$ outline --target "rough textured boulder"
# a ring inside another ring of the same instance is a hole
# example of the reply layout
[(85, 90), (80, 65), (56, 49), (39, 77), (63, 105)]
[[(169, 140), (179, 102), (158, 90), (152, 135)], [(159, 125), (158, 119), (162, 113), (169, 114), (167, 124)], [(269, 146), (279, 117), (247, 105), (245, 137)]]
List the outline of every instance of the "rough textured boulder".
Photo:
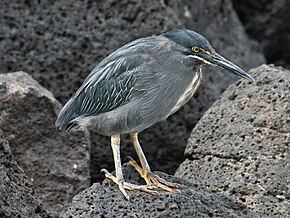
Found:
[(43, 204), (57, 214), (63, 210), (70, 202), (73, 196), (90, 185), (89, 141), (85, 131), (72, 132), (71, 134), (65, 134), (58, 132), (54, 125), (56, 118), (56, 114), (61, 106), (56, 100), (51, 93), (41, 86), (27, 74), (23, 72), (0, 74), (0, 125), (6, 138), (10, 141), (12, 150), (16, 160), (23, 169), (32, 183), (33, 187)]
[(240, 80), (225, 91), (222, 96), (203, 116), (192, 132), (185, 153), (187, 160), (180, 166), (175, 175), (187, 180), (197, 182), (212, 191), (225, 193), (244, 203), (251, 209), (266, 217), (289, 217), (290, 211), (290, 188), (289, 184), (290, 178), (290, 102), (290, 86), (289, 79), (290, 71), (277, 67), (264, 65), (250, 71), (256, 80), (256, 84), (244, 80)]
[[(101, 217), (105, 218), (118, 217), (200, 217), (223, 217), (227, 218), (236, 217), (257, 217), (256, 215), (248, 210), (244, 204), (235, 201), (224, 195), (220, 194), (211, 193), (202, 189), (195, 185), (184, 180), (161, 173), (158, 172), (158, 174), (169, 181), (177, 182), (182, 185), (181, 193), (176, 195), (175, 195), (159, 190), (159, 196), (154, 196), (138, 191), (129, 191), (130, 201), (126, 200), (119, 190), (116, 184), (106, 179), (102, 184), (96, 183), (86, 190), (74, 197), (73, 202), (66, 214), (66, 217)], [(131, 168), (127, 163), (123, 168), (126, 180), (135, 183), (142, 184), (142, 181), (136, 171)]]
[[(260, 65), (265, 61), (263, 55), (257, 50), (257, 44), (249, 40), (232, 6), (230, 1), (201, 1), (198, 3), (190, 1), (168, 1), (168, 5), (149, 1), (143, 3), (134, 9), (137, 12), (136, 19), (134, 17), (131, 24), (122, 28), (122, 34), (117, 28), (112, 35), (118, 37), (127, 31), (126, 42), (134, 38), (155, 33), (159, 33), (165, 31), (178, 27), (184, 27), (198, 31), (205, 35), (213, 45), (220, 53), (247, 70)], [(153, 169), (161, 170), (173, 174), (175, 170), (184, 159), (183, 155), (184, 147), (192, 129), (204, 112), (237, 77), (227, 72), (222, 72), (215, 68), (206, 68), (205, 78), (201, 87), (188, 104), (187, 104), (178, 112), (169, 118), (167, 122), (162, 122), (147, 130), (140, 134), (141, 142), (148, 159)], [(114, 165), (112, 158), (108, 159), (108, 155), (111, 156), (111, 150), (108, 139), (99, 136), (95, 134), (91, 134), (91, 139), (93, 142), (92, 166), (97, 171), (92, 171), (92, 176), (93, 180), (99, 176), (100, 169), (104, 167), (112, 170)], [(122, 137), (126, 140), (122, 148), (123, 156), (129, 155), (134, 156), (134, 152), (127, 137)], [(126, 13), (123, 10), (118, 13), (114, 13), (115, 18), (122, 23), (124, 17)], [(161, 31), (155, 23), (165, 23)], [(145, 19), (141, 26), (138, 23), (140, 19)], [(131, 25), (133, 25), (133, 34), (131, 34), (132, 30)], [(109, 27), (111, 22), (106, 22)], [(139, 6), (143, 8), (139, 10)]]
[[(0, 10), (0, 51), (5, 52), (0, 61), (0, 72), (4, 73), (21, 69), (30, 73), (35, 79), (52, 92), (63, 103), (68, 100), (69, 96), (78, 88), (85, 77), (98, 62), (110, 53), (122, 45), (136, 38), (164, 32), (173, 29), (186, 27), (200, 32), (208, 38), (219, 52), (246, 69), (258, 66), (265, 61), (263, 55), (258, 51), (257, 46), (253, 41), (249, 40), (231, 5), (231, 1), (214, 1), (202, 0), (197, 2), (189, 0), (171, 1), (114, 0), (92, 1), (43, 1), (39, 2), (31, 1), (18, 1), (2, 0)], [(205, 74), (205, 82), (193, 99), (179, 112), (168, 121), (161, 123), (141, 134), (141, 141), (152, 168), (172, 173), (183, 160), (183, 153), (187, 139), (194, 125), (205, 111), (221, 93), (236, 77), (220, 71), (207, 69), (209, 73)], [(93, 148), (92, 153), (92, 176), (95, 181), (102, 167), (113, 169), (112, 158), (108, 158), (111, 153), (109, 140), (92, 133)], [(122, 150), (125, 155), (134, 155), (132, 147), (125, 143)]]
[(262, 0), (258, 1), (244, 0), (233, 0), (233, 4), (241, 20), (250, 36), (260, 42), (265, 53), (268, 62), (277, 64), (290, 68), (290, 39), (290, 24), (289, 26), (290, 14), (289, 12), (290, 8), (290, 0)]
[(42, 218), (49, 217), (49, 213), (45, 210), (42, 204), (38, 201), (35, 193), (30, 182), (26, 176), (23, 171), (17, 164), (12, 154), (8, 141), (2, 138), (2, 130), (0, 130), (0, 218), (21, 217), (29, 217)]

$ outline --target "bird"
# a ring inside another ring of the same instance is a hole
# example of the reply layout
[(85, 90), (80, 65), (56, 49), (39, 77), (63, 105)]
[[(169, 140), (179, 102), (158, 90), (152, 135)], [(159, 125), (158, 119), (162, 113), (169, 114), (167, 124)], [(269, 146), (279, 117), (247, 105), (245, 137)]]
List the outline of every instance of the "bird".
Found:
[[(179, 29), (161, 34), (137, 39), (121, 47), (109, 55), (93, 68), (80, 87), (72, 96), (61, 110), (55, 123), (56, 127), (61, 131), (67, 131), (80, 127), (92, 128), (102, 135), (110, 136), (115, 168), (115, 176), (104, 168), (105, 177), (116, 183), (122, 194), (129, 200), (128, 190), (139, 190), (154, 195), (159, 194), (157, 189), (162, 189), (173, 194), (178, 193), (181, 186), (176, 183), (169, 182), (152, 172), (138, 139), (138, 134), (153, 125), (164, 120), (177, 111), (188, 101), (200, 86), (203, 75), (202, 65), (208, 65), (224, 69), (243, 78), (254, 81), (250, 75), (240, 68), (216, 52), (206, 38), (197, 32), (186, 29)], [(130, 157), (129, 162), (145, 181), (147, 185), (140, 185), (126, 182), (123, 177), (120, 153), (121, 134), (128, 134), (139, 159), (141, 166)]]

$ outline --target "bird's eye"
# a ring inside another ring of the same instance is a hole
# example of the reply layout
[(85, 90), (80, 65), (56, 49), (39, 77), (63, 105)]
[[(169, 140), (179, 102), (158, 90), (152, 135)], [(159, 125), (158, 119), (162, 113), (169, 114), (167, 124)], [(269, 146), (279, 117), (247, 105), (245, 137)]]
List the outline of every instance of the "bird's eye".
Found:
[(197, 53), (201, 50), (197, 47), (193, 47), (193, 49), (192, 50)]

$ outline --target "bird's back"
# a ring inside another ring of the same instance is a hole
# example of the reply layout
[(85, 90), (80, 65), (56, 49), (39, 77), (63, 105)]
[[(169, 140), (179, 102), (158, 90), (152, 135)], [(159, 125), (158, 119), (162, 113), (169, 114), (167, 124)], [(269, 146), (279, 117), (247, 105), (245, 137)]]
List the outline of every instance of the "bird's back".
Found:
[(84, 81), (82, 85), (78, 90), (66, 104), (61, 111), (56, 122), (56, 126), (63, 131), (67, 131), (79, 124), (77, 123), (78, 117), (86, 117), (110, 111), (118, 107), (127, 103), (133, 91), (133, 85), (136, 79), (136, 74), (143, 65), (155, 59), (151, 54), (157, 53), (153, 50), (160, 49), (158, 37), (155, 38), (158, 40), (149, 40), (154, 37), (149, 37), (136, 40), (130, 43), (125, 45), (111, 54), (96, 66)]

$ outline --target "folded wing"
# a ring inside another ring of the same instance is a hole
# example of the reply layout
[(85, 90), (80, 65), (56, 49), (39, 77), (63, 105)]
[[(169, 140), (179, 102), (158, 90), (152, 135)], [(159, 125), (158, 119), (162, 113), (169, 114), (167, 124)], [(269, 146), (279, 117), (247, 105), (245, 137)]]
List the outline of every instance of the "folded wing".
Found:
[(91, 116), (110, 111), (128, 102), (132, 93), (137, 74), (142, 66), (153, 59), (152, 57), (142, 51), (138, 50), (138, 47), (143, 48), (139, 43), (130, 43), (121, 50), (123, 52), (116, 51), (109, 56), (96, 66), (86, 79), (82, 85), (73, 96), (66, 104), (61, 111), (56, 122), (56, 126), (61, 130), (66, 131), (77, 125), (76, 118), (81, 116), (84, 117)]

